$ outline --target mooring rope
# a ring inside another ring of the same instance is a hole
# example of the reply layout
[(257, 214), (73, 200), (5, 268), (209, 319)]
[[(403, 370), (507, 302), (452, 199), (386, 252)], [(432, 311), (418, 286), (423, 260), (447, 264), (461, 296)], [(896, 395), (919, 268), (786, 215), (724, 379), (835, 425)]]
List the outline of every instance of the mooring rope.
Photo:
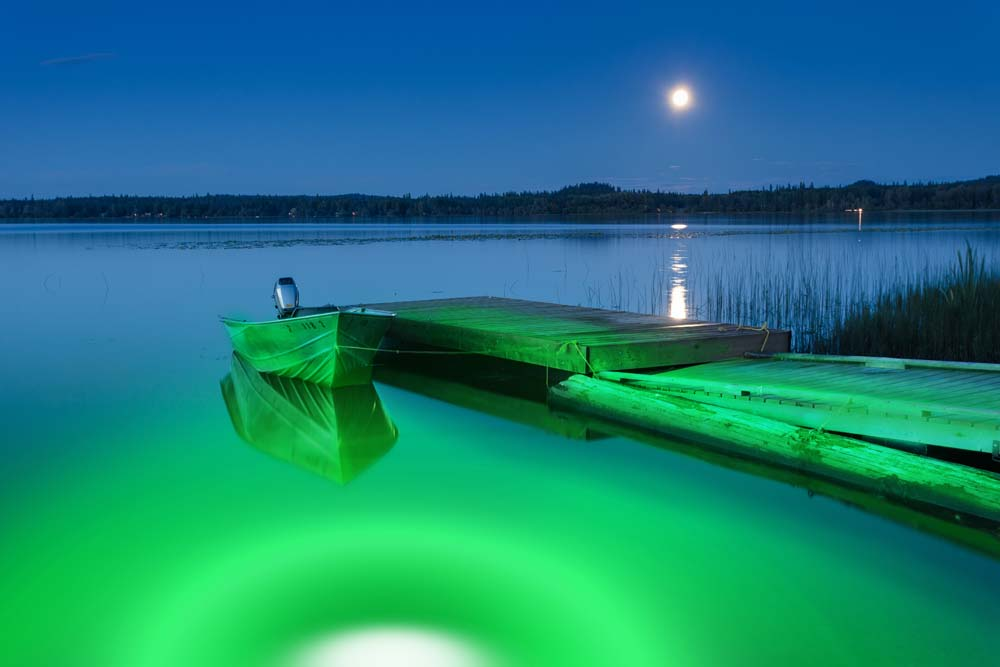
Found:
[(378, 348), (358, 346), (340, 345), (335, 345), (339, 349), (346, 349), (366, 351), (391, 353), (396, 354), (417, 354), (442, 356), (453, 355), (473, 355), (478, 354), (487, 356), (490, 352), (446, 350), (404, 350), (388, 348)]
[(593, 367), (586, 356), (583, 352), (582, 347), (578, 341), (574, 340), (572, 341), (568, 341), (564, 343), (557, 349), (557, 353), (568, 350), (570, 346), (579, 354), (586, 367), (592, 375), (596, 375), (597, 371)]
[(769, 338), (770, 333), (767, 322), (765, 322), (759, 327), (746, 326), (741, 324), (736, 327), (737, 331), (742, 330), (748, 330), (762, 332), (765, 334), (760, 350), (760, 352), (764, 352)]
[[(469, 351), (447, 350), (406, 350), (387, 348), (377, 348), (361, 346), (343, 345), (337, 345), (337, 349), (343, 349), (373, 352), (381, 352), (393, 354), (406, 354), (440, 356), (475, 355), (491, 355), (490, 351)], [(588, 371), (594, 376), (598, 372), (589, 361), (583, 351), (581, 344), (574, 340), (565, 342), (557, 348), (557, 354), (573, 349), (579, 355)], [(547, 370), (550, 365), (546, 365)]]

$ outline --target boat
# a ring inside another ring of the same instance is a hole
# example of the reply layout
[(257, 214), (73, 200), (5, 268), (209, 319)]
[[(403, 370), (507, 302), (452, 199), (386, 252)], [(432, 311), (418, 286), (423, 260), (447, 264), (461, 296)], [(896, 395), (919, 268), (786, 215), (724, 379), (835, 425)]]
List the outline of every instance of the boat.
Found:
[(397, 440), (398, 431), (385, 410), (373, 385), (369, 384), (330, 388), (290, 378), (259, 373), (237, 352), (233, 352), (229, 374), (219, 382), (233, 427), (241, 439), (256, 449), (341, 484), (346, 484), (388, 452)]
[(275, 320), (255, 322), (225, 317), (220, 318), (230, 337), (234, 350), (258, 371), (305, 381), (332, 388), (370, 383), (374, 356), (395, 315), (391, 312), (359, 306), (340, 307), (331, 305), (312, 308), (299, 307), (297, 287), (292, 278), (281, 278), (275, 283), (274, 298), (278, 316)]

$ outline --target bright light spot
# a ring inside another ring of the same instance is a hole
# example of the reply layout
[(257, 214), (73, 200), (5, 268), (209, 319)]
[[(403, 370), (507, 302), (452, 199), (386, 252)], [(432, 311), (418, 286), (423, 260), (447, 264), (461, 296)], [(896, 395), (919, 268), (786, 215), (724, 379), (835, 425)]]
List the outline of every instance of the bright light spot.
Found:
[(682, 284), (676, 284), (671, 289), (669, 308), (669, 317), (673, 319), (682, 320), (687, 319), (686, 287)]
[(678, 224), (673, 224), (672, 223), (671, 228), (675, 230), (683, 230), (687, 228), (687, 224), (676, 223)]
[(686, 280), (686, 272), (687, 266), (683, 254), (683, 245), (679, 251), (672, 256), (671, 270), (675, 274), (671, 280), (671, 288), (669, 298), (669, 317), (673, 319), (682, 320), (687, 319), (688, 315)]
[(689, 90), (684, 87), (678, 87), (673, 90), (670, 95), (670, 103), (673, 108), (680, 110), (687, 108), (690, 104), (691, 100), (691, 95)]
[(322, 637), (310, 643), (294, 655), (289, 667), (495, 667), (496, 661), (490, 658), (484, 650), (463, 638), (441, 632), (423, 628), (387, 626), (364, 628)]

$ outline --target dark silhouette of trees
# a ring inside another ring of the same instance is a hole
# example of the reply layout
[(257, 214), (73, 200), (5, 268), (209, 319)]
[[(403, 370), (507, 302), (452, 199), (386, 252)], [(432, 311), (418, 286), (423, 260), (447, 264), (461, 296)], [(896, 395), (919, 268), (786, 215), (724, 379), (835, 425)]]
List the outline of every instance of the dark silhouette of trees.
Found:
[(294, 219), (338, 218), (406, 218), (431, 216), (506, 217), (557, 216), (640, 216), (661, 213), (826, 213), (858, 208), (869, 210), (935, 210), (1000, 209), (1000, 176), (991, 176), (977, 180), (945, 183), (881, 184), (866, 180), (839, 187), (816, 187), (806, 183), (724, 193), (685, 194), (646, 190), (626, 190), (604, 183), (582, 183), (555, 191), (494, 193), (475, 196), (379, 196), (358, 194), (328, 195), (198, 195), (183, 197), (132, 196), (64, 197), (49, 199), (0, 199), (0, 219), (139, 219), (269, 218)]

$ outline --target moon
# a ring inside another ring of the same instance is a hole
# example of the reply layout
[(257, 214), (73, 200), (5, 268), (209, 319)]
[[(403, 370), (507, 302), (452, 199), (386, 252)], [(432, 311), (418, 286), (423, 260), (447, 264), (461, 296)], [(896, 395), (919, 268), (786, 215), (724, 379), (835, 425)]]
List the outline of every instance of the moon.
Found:
[(691, 96), (690, 91), (684, 86), (678, 87), (671, 91), (670, 96), (670, 103), (673, 108), (679, 110), (687, 109), (691, 102)]

